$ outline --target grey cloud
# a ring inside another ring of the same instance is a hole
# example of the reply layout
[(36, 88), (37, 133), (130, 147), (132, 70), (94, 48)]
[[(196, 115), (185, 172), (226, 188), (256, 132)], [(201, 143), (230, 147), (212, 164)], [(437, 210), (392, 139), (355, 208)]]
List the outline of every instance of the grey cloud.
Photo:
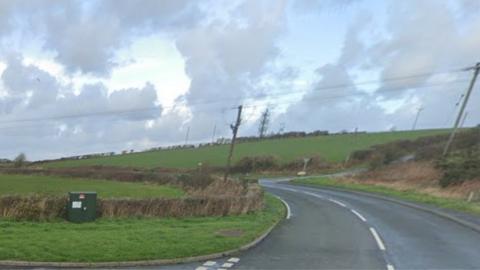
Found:
[[(25, 39), (38, 39), (43, 40), (43, 49), (55, 53), (58, 61), (64, 65), (69, 73), (80, 72), (101, 76), (107, 76), (112, 68), (117, 64), (114, 59), (115, 51), (130, 44), (135, 37), (149, 34), (160, 30), (167, 31), (180, 30), (197, 22), (202, 18), (203, 14), (197, 3), (190, 1), (169, 0), (165, 1), (135, 1), (131, 0), (121, 1), (58, 1), (44, 0), (42, 1), (3, 1), (0, 5), (0, 14), (5, 15), (0, 21), (0, 25), (16, 26), (4, 28), (5, 36), (19, 33)], [(6, 31), (10, 28), (16, 31)]]

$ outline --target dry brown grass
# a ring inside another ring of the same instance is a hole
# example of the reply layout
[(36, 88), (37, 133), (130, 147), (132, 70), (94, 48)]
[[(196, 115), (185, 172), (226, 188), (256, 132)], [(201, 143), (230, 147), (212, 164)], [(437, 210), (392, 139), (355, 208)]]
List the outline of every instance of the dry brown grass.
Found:
[(65, 217), (66, 211), (67, 197), (30, 196), (26, 197), (18, 196), (2, 196), (0, 199), (0, 217), (24, 220), (50, 220), (59, 217)]
[[(98, 199), (97, 204), (97, 216), (110, 218), (117, 217), (183, 217), (206, 216), (220, 216), (244, 214), (256, 211), (263, 209), (263, 191), (258, 184), (253, 184), (243, 185), (237, 181), (217, 179), (205, 188), (192, 193), (189, 197), (179, 198), (130, 199)], [(0, 218), (8, 218), (18, 220), (51, 220), (57, 218), (64, 218), (66, 213), (67, 197), (23, 196), (4, 196), (0, 198)]]
[[(378, 169), (365, 172), (353, 177), (345, 178), (341, 180), (346, 182), (368, 184), (382, 186), (404, 191), (405, 190), (412, 190), (436, 196), (442, 197), (466, 199), (471, 193), (480, 194), (480, 181), (468, 181), (459, 185), (443, 188), (439, 186), (439, 180), (442, 176), (442, 172), (434, 166), (433, 162), (424, 161), (420, 162), (410, 162), (406, 163), (389, 165)], [(478, 195), (474, 196), (476, 200)]]

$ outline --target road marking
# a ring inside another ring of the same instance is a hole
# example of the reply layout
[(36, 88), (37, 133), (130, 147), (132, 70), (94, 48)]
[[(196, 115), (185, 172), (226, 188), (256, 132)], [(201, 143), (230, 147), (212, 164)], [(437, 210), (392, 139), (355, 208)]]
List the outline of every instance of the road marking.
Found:
[(223, 267), (226, 268), (230, 268), (235, 264), (231, 263), (225, 263), (221, 266)]
[(223, 268), (219, 268), (216, 270), (228, 270), (224, 268)]
[(328, 200), (343, 207), (346, 207), (346, 205), (341, 202), (338, 201), (333, 199), (330, 199)]
[(291, 211), (290, 207), (287, 202), (280, 197), (276, 195), (275, 195), (278, 199), (282, 201), (282, 202), (285, 206), (287, 210), (287, 214), (286, 218), (287, 220), (290, 219), (291, 215)]
[(390, 264), (387, 264), (387, 270), (395, 270), (394, 266)]
[(208, 261), (203, 264), (205, 266), (212, 266), (216, 265), (216, 262), (214, 261)]
[(308, 195), (313, 196), (318, 198), (323, 199), (323, 196), (310, 192), (306, 191), (302, 191), (303, 193)]
[(351, 213), (352, 212), (359, 218), (364, 222), (368, 221), (359, 213), (357, 211), (353, 209), (351, 209)]
[(208, 268), (207, 267), (199, 266), (201, 267), (198, 267), (194, 270), (208, 270)]
[(235, 263), (237, 263), (241, 260), (239, 258), (233, 257), (229, 259), (228, 262)]
[(383, 243), (378, 234), (374, 228), (370, 228), (370, 230), (375, 239), (380, 250), (385, 251), (383, 250), (387, 250), (386, 249)]

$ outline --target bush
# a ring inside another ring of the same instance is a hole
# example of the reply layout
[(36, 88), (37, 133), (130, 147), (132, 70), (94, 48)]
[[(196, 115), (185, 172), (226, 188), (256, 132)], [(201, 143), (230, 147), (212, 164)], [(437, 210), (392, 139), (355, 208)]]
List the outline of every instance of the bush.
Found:
[(439, 182), (442, 187), (447, 187), (447, 186), (460, 184), (466, 181), (480, 178), (480, 149), (472, 149), (472, 150), (453, 153), (448, 157), (440, 160), (436, 165), (443, 170), (443, 175)]
[(26, 155), (24, 153), (20, 153), (14, 160), (14, 166), (18, 168), (23, 166), (25, 164), (26, 160)]
[(268, 155), (269, 156), (260, 156), (248, 157), (244, 157), (237, 162), (232, 169), (232, 171), (242, 173), (248, 173), (257, 171), (261, 171), (272, 170), (278, 168), (279, 162), (277, 157)]

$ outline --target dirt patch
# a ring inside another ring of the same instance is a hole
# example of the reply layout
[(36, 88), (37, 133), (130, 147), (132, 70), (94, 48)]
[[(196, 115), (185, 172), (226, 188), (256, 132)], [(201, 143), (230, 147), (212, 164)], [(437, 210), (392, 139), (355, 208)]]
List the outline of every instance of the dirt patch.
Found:
[(228, 230), (221, 230), (215, 233), (218, 235), (228, 237), (240, 237), (244, 235), (244, 231), (240, 229), (232, 229)]

